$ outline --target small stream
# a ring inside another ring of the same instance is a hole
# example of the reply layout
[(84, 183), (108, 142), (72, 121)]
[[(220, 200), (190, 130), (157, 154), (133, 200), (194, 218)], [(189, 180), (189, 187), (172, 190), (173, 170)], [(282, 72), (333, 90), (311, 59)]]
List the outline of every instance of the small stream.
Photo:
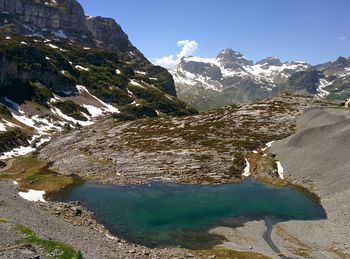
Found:
[[(170, 247), (178, 246), (191, 249), (208, 248), (221, 243), (225, 237), (208, 234), (209, 230), (218, 226), (236, 227), (244, 223), (229, 219), (241, 218), (245, 221), (260, 219), (273, 218), (275, 222), (294, 220), (309, 220), (326, 219), (325, 211), (313, 196), (303, 190), (292, 187), (278, 187), (257, 182), (249, 178), (238, 184), (212, 185), (202, 185), (155, 183), (147, 185), (130, 185), (126, 186), (106, 185), (88, 182), (68, 187), (56, 193), (50, 195), (49, 199), (57, 201), (81, 201), (84, 206), (93, 211), (97, 220), (108, 228), (110, 232), (131, 242), (151, 247)], [(269, 246), (275, 245), (270, 241)], [(230, 226), (229, 222), (236, 222)], [(270, 237), (264, 236), (267, 241)]]

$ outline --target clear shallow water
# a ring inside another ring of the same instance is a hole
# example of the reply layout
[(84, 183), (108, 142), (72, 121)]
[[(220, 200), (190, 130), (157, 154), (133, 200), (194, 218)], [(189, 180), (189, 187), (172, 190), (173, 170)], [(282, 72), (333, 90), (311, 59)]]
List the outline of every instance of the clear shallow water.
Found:
[(256, 182), (249, 179), (239, 184), (220, 185), (212, 186), (168, 184), (156, 183), (149, 185), (135, 185), (125, 186), (105, 185), (89, 182), (63, 189), (59, 192), (51, 195), (49, 199), (60, 201), (81, 201), (83, 205), (95, 213), (96, 219), (107, 227), (111, 232), (132, 242), (152, 247), (177, 246), (188, 248), (205, 248), (220, 242), (224, 238), (208, 234), (208, 230), (218, 226), (235, 226), (252, 219), (259, 219), (272, 218), (276, 221), (297, 220), (310, 220), (327, 218), (324, 210), (311, 196), (299, 189), (288, 187), (277, 187)]

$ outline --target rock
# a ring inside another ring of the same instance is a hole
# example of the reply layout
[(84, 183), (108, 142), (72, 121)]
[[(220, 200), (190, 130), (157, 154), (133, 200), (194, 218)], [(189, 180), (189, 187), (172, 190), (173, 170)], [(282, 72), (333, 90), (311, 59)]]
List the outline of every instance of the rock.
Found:
[(119, 24), (116, 23), (114, 19), (101, 17), (86, 17), (86, 25), (88, 29), (92, 34), (94, 38), (98, 43), (100, 47), (111, 50), (116, 49), (124, 51), (129, 47), (130, 42), (127, 36), (122, 29)]
[(78, 207), (71, 207), (71, 209), (74, 213), (75, 216), (79, 216), (82, 215), (83, 211)]
[(17, 24), (22, 24), (24, 28), (19, 28), (24, 32), (33, 33), (33, 30), (38, 31), (50, 30), (55, 31), (62, 30), (67, 34), (79, 31), (83, 34), (88, 34), (87, 26), (84, 26), (85, 20), (84, 10), (78, 2), (74, 0), (66, 0), (46, 1), (48, 4), (41, 3), (33, 0), (0, 0), (0, 13), (7, 12), (16, 15), (16, 19)]
[(209, 255), (208, 259), (215, 259), (217, 257), (214, 255), (210, 256)]

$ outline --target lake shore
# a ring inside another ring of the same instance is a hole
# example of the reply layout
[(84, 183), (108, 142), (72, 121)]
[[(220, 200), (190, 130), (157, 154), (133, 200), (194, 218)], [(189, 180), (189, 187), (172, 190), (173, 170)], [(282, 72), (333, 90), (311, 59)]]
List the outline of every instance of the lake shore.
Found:
[[(77, 204), (68, 204), (52, 202), (30, 202), (19, 197), (17, 186), (10, 181), (0, 181), (0, 197), (2, 204), (0, 207), (0, 216), (10, 222), (23, 225), (31, 229), (43, 238), (56, 240), (70, 245), (76, 249), (82, 251), (85, 258), (95, 258), (98, 254), (98, 258), (173, 258), (179, 256), (184, 256), (189, 253), (188, 251), (174, 248), (160, 249), (151, 249), (141, 246), (132, 244), (119, 238), (108, 236), (108, 232), (105, 227), (99, 224), (92, 218), (92, 214)], [(0, 258), (6, 258), (4, 253), (0, 250)], [(27, 258), (24, 254), (22, 258)]]

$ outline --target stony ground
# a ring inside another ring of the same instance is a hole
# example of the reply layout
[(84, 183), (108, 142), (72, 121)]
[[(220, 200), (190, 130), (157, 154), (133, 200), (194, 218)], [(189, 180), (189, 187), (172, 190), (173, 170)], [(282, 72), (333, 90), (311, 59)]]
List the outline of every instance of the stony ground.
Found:
[[(242, 180), (242, 173), (245, 166), (245, 156), (251, 156), (251, 152), (265, 146), (268, 142), (286, 137), (295, 132), (295, 119), (305, 108), (322, 105), (307, 97), (284, 96), (249, 104), (237, 105), (190, 117), (150, 119), (125, 123), (120, 123), (112, 119), (108, 119), (90, 127), (59, 136), (39, 152), (39, 158), (46, 161), (53, 162), (53, 167), (58, 168), (60, 173), (91, 177), (99, 181), (122, 184), (133, 183), (142, 183), (156, 180), (176, 182), (199, 183), (219, 183), (236, 182)], [(271, 177), (277, 177), (277, 172), (271, 172)]]
[(282, 163), (286, 171), (290, 172), (291, 176), (296, 184), (304, 184), (321, 198), (321, 203), (327, 213), (327, 220), (311, 222), (291, 222), (283, 223), (278, 226), (280, 230), (275, 232), (288, 240), (288, 236), (283, 233), (288, 233), (293, 236), (308, 249), (309, 253), (316, 258), (350, 258), (350, 208), (349, 204), (350, 194), (350, 162), (349, 158), (350, 146), (350, 109), (313, 108), (307, 111), (298, 118), (298, 129), (297, 133), (287, 138), (276, 143), (272, 147), (272, 151)]

